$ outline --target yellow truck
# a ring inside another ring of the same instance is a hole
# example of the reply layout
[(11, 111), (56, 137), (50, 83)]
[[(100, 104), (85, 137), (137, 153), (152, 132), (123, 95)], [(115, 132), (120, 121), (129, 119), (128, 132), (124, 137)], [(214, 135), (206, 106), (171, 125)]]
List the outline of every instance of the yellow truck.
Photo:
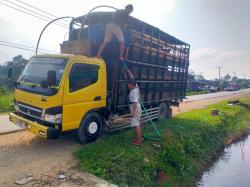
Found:
[[(83, 27), (79, 27), (86, 15), (73, 19), (70, 26), (69, 35), (69, 39), (61, 44), (61, 54), (54, 55), (48, 54), (40, 55), (36, 55), (31, 58), (17, 81), (14, 96), (15, 112), (9, 114), (9, 119), (20, 127), (25, 128), (37, 135), (44, 138), (58, 138), (62, 133), (73, 130), (78, 130), (78, 138), (81, 143), (93, 141), (97, 139), (104, 130), (113, 131), (129, 127), (130, 121), (128, 97), (127, 79), (123, 65), (118, 59), (119, 53), (118, 43), (115, 38), (112, 41), (106, 48), (103, 54), (103, 59), (94, 57), (103, 39), (105, 25), (112, 14), (107, 12), (99, 12), (88, 15), (88, 23)], [(127, 30), (124, 33), (126, 45), (125, 63), (134, 75), (140, 88), (141, 100), (147, 111), (147, 116), (144, 110), (141, 119), (142, 123), (152, 119), (157, 119), (167, 117), (171, 115), (171, 105), (179, 103), (185, 97), (186, 91), (189, 60), (189, 53), (190, 45), (150, 25), (130, 16)]]

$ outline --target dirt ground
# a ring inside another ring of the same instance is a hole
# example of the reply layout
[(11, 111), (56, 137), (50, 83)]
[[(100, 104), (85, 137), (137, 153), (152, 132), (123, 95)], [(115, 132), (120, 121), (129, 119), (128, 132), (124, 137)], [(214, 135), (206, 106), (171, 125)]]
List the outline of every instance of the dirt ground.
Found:
[[(22, 132), (14, 133), (0, 136), (0, 186), (16, 186), (15, 182), (20, 179), (23, 179), (31, 176), (34, 180), (23, 186), (114, 186), (98, 178), (86, 173), (80, 173), (75, 170), (73, 166), (77, 165), (77, 161), (73, 159), (72, 153), (82, 147), (76, 140), (76, 134), (68, 134), (63, 136), (58, 140), (44, 140), (35, 136), (29, 132), (24, 131)], [(225, 99), (236, 99), (247, 94), (248, 93), (238, 93), (238, 94), (189, 102), (182, 103), (179, 108), (173, 108), (173, 114), (175, 115), (181, 112), (185, 112), (194, 109), (203, 108), (211, 104), (213, 104)]]

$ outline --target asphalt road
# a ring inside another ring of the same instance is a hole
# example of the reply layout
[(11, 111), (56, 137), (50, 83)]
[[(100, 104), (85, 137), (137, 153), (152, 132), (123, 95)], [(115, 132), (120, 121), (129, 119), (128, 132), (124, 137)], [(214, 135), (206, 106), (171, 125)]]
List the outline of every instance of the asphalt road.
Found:
[(8, 114), (4, 114), (0, 115), (0, 135), (1, 135), (13, 132), (21, 131), (22, 129), (9, 121), (9, 117)]
[(237, 91), (225, 91), (213, 93), (208, 94), (196, 95), (191, 96), (187, 96), (187, 99), (184, 100), (184, 102), (188, 102), (193, 101), (202, 100), (212, 98), (223, 97), (235, 95), (241, 93), (250, 93), (250, 87), (249, 89), (245, 89)]

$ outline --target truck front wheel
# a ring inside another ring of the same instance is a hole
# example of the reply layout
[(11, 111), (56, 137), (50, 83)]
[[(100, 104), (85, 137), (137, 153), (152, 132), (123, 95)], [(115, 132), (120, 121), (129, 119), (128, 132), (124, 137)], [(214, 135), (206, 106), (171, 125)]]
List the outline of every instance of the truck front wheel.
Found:
[(101, 134), (102, 122), (101, 118), (99, 114), (95, 112), (92, 113), (88, 114), (87, 114), (81, 122), (80, 127), (78, 130), (78, 138), (79, 142), (83, 144), (88, 142), (92, 142), (96, 140), (100, 135)]

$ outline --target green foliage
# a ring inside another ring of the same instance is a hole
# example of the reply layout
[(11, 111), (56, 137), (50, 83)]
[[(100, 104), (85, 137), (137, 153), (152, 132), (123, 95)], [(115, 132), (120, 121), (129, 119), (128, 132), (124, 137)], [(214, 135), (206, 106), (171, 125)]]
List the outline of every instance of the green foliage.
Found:
[[(201, 109), (181, 114), (173, 118), (159, 121), (157, 125), (159, 129), (166, 129), (162, 134), (161, 141), (157, 142), (151, 141), (145, 141), (141, 147), (132, 146), (131, 141), (134, 135), (134, 130), (127, 130), (122, 132), (111, 134), (91, 144), (86, 145), (80, 150), (74, 154), (80, 161), (79, 169), (90, 172), (109, 181), (119, 185), (126, 184), (130, 186), (173, 186), (193, 186), (197, 176), (201, 171), (206, 163), (209, 162), (214, 153), (220, 149), (231, 135), (239, 133), (247, 129), (247, 126), (250, 119), (250, 111), (244, 107), (239, 105), (229, 106), (226, 101), (218, 104), (209, 106), (205, 109)], [(213, 117), (210, 113), (212, 109), (220, 109), (220, 115)], [(165, 173), (167, 180), (164, 181), (160, 180), (159, 173)], [(145, 125), (143, 129), (144, 134), (149, 132)], [(250, 97), (243, 99), (243, 100), (250, 103)], [(159, 143), (160, 147), (155, 146), (155, 143)]]
[(3, 112), (7, 112), (12, 111), (14, 110), (13, 99), (13, 93), (8, 90), (4, 87), (0, 87), (0, 113)]
[(28, 60), (22, 57), (22, 55), (18, 55), (14, 57), (13, 57), (11, 61), (8, 61), (3, 64), (5, 65), (0, 65), (0, 85), (4, 85), (7, 86), (8, 72), (9, 69), (12, 68), (12, 80), (17, 80), (24, 68), (28, 61)]
[[(127, 183), (130, 186), (153, 186), (153, 179), (157, 177), (158, 157), (157, 150), (154, 152), (152, 152), (153, 147), (150, 143), (146, 143), (144, 147), (138, 147), (132, 146), (130, 142), (133, 137), (133, 133), (129, 130), (122, 133), (117, 133), (111, 134), (107, 137), (103, 139), (100, 139), (94, 143), (86, 145), (83, 150), (74, 154), (81, 160), (80, 168), (85, 169), (93, 174), (106, 179), (110, 181), (119, 184)], [(150, 157), (149, 162), (145, 162), (145, 159)]]
[(205, 90), (203, 91), (189, 91), (191, 90), (187, 91), (186, 95), (188, 96), (197, 95), (206, 94), (209, 92)]
[(248, 97), (241, 98), (240, 101), (242, 103), (250, 106), (250, 96), (246, 96)]
[(3, 96), (8, 94), (9, 92), (9, 90), (5, 87), (0, 87), (0, 96)]
[(185, 173), (189, 168), (190, 164), (191, 164), (189, 159), (186, 158), (186, 153), (183, 144), (183, 142), (176, 140), (176, 141), (164, 145), (162, 153), (161, 153), (159, 165), (161, 170), (165, 171), (166, 173), (170, 173), (177, 176), (182, 177), (186, 174)]

